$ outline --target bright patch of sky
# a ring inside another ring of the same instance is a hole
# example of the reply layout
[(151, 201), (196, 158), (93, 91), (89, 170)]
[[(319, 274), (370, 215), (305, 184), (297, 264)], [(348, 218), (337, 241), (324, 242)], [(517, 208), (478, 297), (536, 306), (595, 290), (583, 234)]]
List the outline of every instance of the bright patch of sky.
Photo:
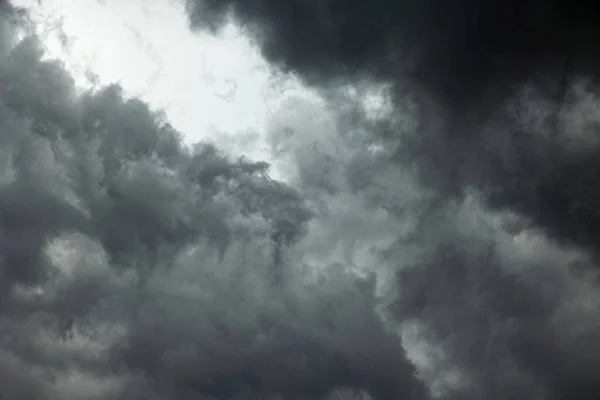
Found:
[[(14, 4), (28, 8), (48, 51), (48, 57), (62, 59), (81, 87), (119, 82), (128, 95), (142, 98), (153, 107), (163, 109), (174, 127), (182, 131), (191, 143), (204, 138), (217, 137), (224, 132), (231, 134), (261, 132), (266, 118), (277, 108), (283, 93), (310, 96), (293, 77), (279, 76), (278, 80), (256, 48), (231, 23), (217, 36), (190, 31), (182, 2), (176, 1), (140, 0), (121, 1), (117, 0), (48, 0), (41, 2), (34, 0), (14, 0)], [(90, 71), (98, 78), (95, 83), (90, 78)]]
[[(303, 86), (294, 76), (277, 71), (262, 58), (258, 49), (232, 24), (227, 25), (218, 36), (190, 31), (182, 0), (13, 0), (13, 4), (27, 8), (46, 47), (48, 57), (61, 59), (80, 87), (85, 88), (119, 82), (127, 95), (141, 98), (154, 108), (164, 110), (171, 124), (182, 133), (190, 144), (205, 139), (217, 142), (220, 147), (236, 155), (244, 155), (251, 158), (272, 161), (273, 155), (266, 136), (273, 116), (294, 111), (285, 109), (289, 98), (314, 104), (326, 113), (318, 94)], [(372, 117), (387, 112), (389, 107), (381, 88), (374, 88), (371, 93), (359, 99)], [(350, 87), (347, 94), (352, 95), (353, 91)], [(333, 116), (323, 115), (327, 120)]]

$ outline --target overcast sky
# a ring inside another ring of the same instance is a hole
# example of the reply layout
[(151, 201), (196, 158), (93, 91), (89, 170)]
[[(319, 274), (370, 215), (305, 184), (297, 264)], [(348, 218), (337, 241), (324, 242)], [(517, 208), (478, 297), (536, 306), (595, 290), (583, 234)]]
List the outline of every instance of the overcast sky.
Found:
[(566, 8), (523, 7), (518, 16), (503, 5), (459, 1), (442, 9), (427, 2), (263, 0), (12, 0), (12, 4), (25, 7), (37, 38), (3, 1), (0, 28), (0, 400), (126, 400), (360, 400), (598, 399), (600, 361), (597, 276), (600, 196), (597, 192), (600, 98), (593, 81), (592, 41), (582, 40), (580, 53), (566, 51), (565, 39), (593, 33), (587, 13), (575, 13), (578, 24), (563, 18)]

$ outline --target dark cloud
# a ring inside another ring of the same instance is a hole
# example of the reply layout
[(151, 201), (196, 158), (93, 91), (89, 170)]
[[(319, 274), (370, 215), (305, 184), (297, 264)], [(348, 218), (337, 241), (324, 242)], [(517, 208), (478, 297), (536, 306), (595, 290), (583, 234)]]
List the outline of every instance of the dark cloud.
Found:
[(18, 40), (15, 29), (26, 22), (8, 8), (3, 10), (0, 64), (1, 159), (3, 166), (0, 187), (0, 245), (2, 294), (0, 320), (0, 397), (4, 399), (151, 398), (257, 398), (313, 399), (331, 395), (349, 399), (362, 390), (377, 399), (402, 398), (411, 391), (419, 398), (427, 398), (427, 390), (416, 378), (399, 339), (387, 329), (377, 314), (373, 283), (359, 278), (342, 267), (315, 278), (294, 247), (305, 238), (317, 212), (301, 190), (270, 178), (268, 163), (228, 157), (211, 143), (200, 143), (189, 149), (161, 114), (137, 99), (127, 99), (117, 85), (77, 94), (72, 78), (58, 61), (43, 60), (44, 48), (34, 35)]
[[(470, 237), (440, 236), (439, 231), (455, 232), (456, 222), (440, 216), (475, 193), (485, 210), (511, 214), (512, 221), (497, 222), (518, 237), (533, 232), (554, 241), (554, 247), (575, 249), (585, 261), (564, 260), (558, 263), (568, 276), (575, 265), (595, 266), (600, 242), (597, 193), (598, 125), (598, 9), (561, 1), (478, 2), (464, 1), (441, 5), (437, 2), (245, 1), (205, 1), (188, 1), (192, 26), (209, 26), (215, 14), (232, 18), (247, 27), (269, 61), (326, 90), (364, 78), (392, 85), (394, 111), (387, 118), (387, 123), (370, 127), (374, 140), (383, 139), (384, 147), (396, 149), (393, 160), (406, 171), (414, 172), (420, 183), (433, 190), (433, 199), (420, 197), (415, 218), (418, 228), (388, 251), (390, 262), (402, 270), (397, 279), (399, 296), (392, 308), (395, 321), (415, 320), (426, 347), (433, 346), (435, 367), (423, 368), (430, 386), (453, 398), (596, 398), (600, 389), (596, 368), (599, 359), (592, 343), (599, 338), (596, 326), (582, 327), (578, 334), (566, 333), (583, 322), (555, 325), (554, 321), (570, 301), (563, 297), (561, 284), (543, 279), (552, 260), (530, 262), (499, 259), (497, 237), (476, 251), (479, 232)], [(373, 165), (352, 161), (349, 166), (359, 165), (350, 176), (354, 184), (373, 185)], [(405, 202), (385, 206), (396, 215), (416, 211)], [(398, 119), (416, 121), (416, 128), (408, 129), (397, 124)], [(522, 269), (533, 269), (535, 277), (523, 282)], [(367, 119), (360, 116), (344, 129), (350, 130)], [(396, 186), (404, 187), (404, 180), (395, 175)], [(595, 297), (587, 290), (581, 297)]]
[[(419, 135), (401, 147), (396, 158), (404, 164), (418, 162), (423, 180), (455, 195), (461, 195), (463, 188), (473, 185), (486, 192), (495, 207), (516, 209), (561, 241), (583, 245), (593, 250), (600, 237), (595, 227), (600, 225), (594, 210), (598, 208), (594, 188), (596, 146), (566, 152), (564, 139), (583, 129), (591, 130), (592, 112), (578, 117), (589, 121), (588, 127), (574, 126), (566, 121), (571, 110), (581, 108), (577, 87), (582, 78), (596, 80), (600, 60), (597, 55), (599, 7), (584, 7), (568, 1), (533, 1), (495, 2), (465, 0), (442, 5), (432, 1), (271, 1), (191, 0), (187, 2), (193, 26), (215, 29), (228, 19), (241, 22), (256, 39), (266, 58), (275, 64), (293, 71), (311, 82), (329, 87), (359, 77), (370, 77), (396, 85), (397, 102), (403, 102), (407, 95), (415, 96), (422, 125)], [(509, 112), (507, 103), (525, 95), (519, 92), (525, 84), (535, 93), (534, 98), (525, 98)], [(535, 126), (522, 120), (525, 108), (536, 109), (538, 116)]]
[[(320, 84), (320, 100), (288, 95), (269, 118), (266, 133), (275, 156), (273, 164), (229, 156), (209, 142), (187, 147), (164, 115), (113, 85), (78, 94), (69, 74), (59, 62), (43, 59), (44, 50), (38, 37), (16, 38), (16, 27), (25, 20), (6, 7), (0, 20), (0, 196), (0, 399), (374, 399), (596, 399), (599, 388), (596, 310), (600, 300), (596, 284), (594, 179), (596, 89), (582, 80), (569, 81), (562, 110), (557, 108), (556, 87), (537, 71), (557, 73), (551, 61), (562, 54), (565, 26), (557, 2), (548, 6), (543, 20), (527, 2), (514, 9), (461, 3), (445, 8), (380, 2), (205, 2), (191, 11), (217, 27), (230, 11), (257, 36), (268, 59)], [(362, 102), (377, 82), (387, 83), (393, 106), (374, 117)], [(572, 71), (586, 72), (585, 42)], [(586, 16), (573, 9), (575, 25), (588, 30)], [(272, 168), (284, 172), (286, 183), (271, 178)]]
[(349, 73), (374, 74), (384, 78), (414, 78), (450, 102), (465, 101), (499, 79), (527, 78), (529, 73), (544, 64), (551, 63), (556, 72), (562, 68), (566, 59), (570, 60), (570, 68), (593, 68), (598, 58), (589, 52), (595, 45), (597, 9), (579, 6), (567, 1), (538, 2), (534, 1), (489, 2), (466, 0), (440, 6), (436, 1), (368, 1), (291, 1), (283, 3), (277, 1), (189, 0), (188, 4), (193, 25), (216, 28), (230, 17), (240, 21), (256, 36), (267, 58), (308, 77), (330, 78)]

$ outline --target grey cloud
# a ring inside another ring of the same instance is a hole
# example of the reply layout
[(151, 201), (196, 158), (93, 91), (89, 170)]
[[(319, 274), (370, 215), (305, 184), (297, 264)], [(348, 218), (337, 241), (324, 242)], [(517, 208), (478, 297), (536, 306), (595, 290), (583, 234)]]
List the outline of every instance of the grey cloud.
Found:
[[(597, 144), (586, 141), (585, 151), (580, 144), (577, 151), (567, 151), (564, 141), (556, 137), (566, 135), (584, 140), (578, 132), (595, 130), (589, 123), (574, 122), (573, 117), (588, 121), (593, 114), (591, 94), (598, 90), (590, 84), (585, 95), (581, 93), (579, 78), (597, 80), (598, 9), (581, 7), (567, 1), (556, 1), (549, 4), (535, 1), (501, 2), (462, 1), (441, 7), (434, 2), (289, 1), (188, 0), (187, 4), (192, 26), (197, 29), (217, 29), (229, 19), (241, 24), (256, 40), (266, 58), (284, 70), (290, 70), (316, 85), (328, 89), (350, 81), (365, 79), (388, 83), (394, 87), (397, 116), (407, 96), (413, 96), (417, 106), (415, 116), (420, 126), (417, 136), (404, 138), (396, 156), (397, 163), (417, 169), (423, 182), (445, 192), (444, 196), (463, 196), (464, 187), (475, 186), (489, 197), (489, 204), (501, 209), (513, 209), (560, 241), (583, 246), (592, 252), (598, 239), (593, 182)], [(398, 129), (378, 126), (398, 139)], [(536, 115), (533, 126), (531, 120), (531, 112)]]
[[(271, 117), (268, 134), (276, 154), (274, 164), (227, 156), (210, 142), (187, 148), (165, 118), (137, 99), (126, 99), (117, 85), (78, 95), (67, 72), (56, 61), (43, 61), (39, 41), (32, 36), (13, 47), (11, 36), (1, 37), (0, 81), (6, 82), (0, 97), (2, 162), (9, 167), (2, 177), (0, 192), (0, 247), (3, 293), (0, 316), (0, 395), (38, 399), (76, 398), (93, 394), (99, 399), (304, 399), (327, 398), (417, 399), (595, 398), (598, 388), (593, 307), (597, 300), (589, 266), (595, 266), (593, 225), (574, 236), (575, 222), (594, 218), (593, 207), (571, 210), (572, 202), (586, 196), (594, 177), (586, 174), (566, 192), (565, 164), (578, 173), (590, 165), (595, 144), (592, 136), (565, 133), (593, 130), (595, 114), (580, 111), (595, 104), (594, 87), (574, 86), (561, 120), (569, 129), (553, 136), (550, 121), (556, 103), (539, 80), (513, 95), (492, 97), (486, 120), (464, 104), (484, 97), (487, 76), (474, 74), (462, 62), (484, 63), (494, 50), (506, 50), (505, 65), (532, 48), (533, 40), (514, 53), (510, 49), (517, 36), (499, 39), (500, 25), (476, 26), (484, 36), (463, 47), (472, 27), (445, 35), (469, 14), (458, 8), (441, 11), (411, 6), (402, 14), (384, 1), (345, 9), (343, 3), (327, 2), (312, 10), (297, 2), (263, 2), (260, 10), (251, 1), (233, 6), (232, 12), (254, 29), (269, 21), (276, 35), (261, 37), (267, 57), (310, 78), (319, 76), (321, 104), (292, 97)], [(413, 82), (412, 100), (400, 96), (399, 86), (390, 86), (391, 106), (376, 119), (360, 103), (373, 81), (397, 80), (396, 60), (384, 57), (388, 44), (396, 45), (404, 27), (396, 28), (397, 16), (410, 19), (408, 29), (422, 38), (409, 51), (431, 44), (431, 53), (413, 53), (423, 75)], [(382, 22), (361, 42), (355, 26), (364, 17)], [(450, 63), (441, 80), (422, 84), (438, 72), (426, 65)], [(345, 92), (345, 80), (352, 75), (358, 87), (358, 97)], [(273, 169), (285, 169), (287, 182), (276, 181), (268, 174)], [(230, 3), (205, 2), (205, 10), (224, 11)], [(317, 43), (305, 40), (325, 32), (336, 34)], [(449, 44), (448, 51), (433, 55), (436, 45)], [(300, 39), (291, 36), (300, 24), (306, 24)], [(457, 107), (448, 107), (443, 96), (455, 98)], [(3, 19), (0, 25), (9, 36), (13, 30)], [(420, 23), (437, 17), (433, 29)], [(499, 23), (511, 20), (498, 9)], [(333, 83), (322, 83), (324, 75), (335, 78)], [(517, 126), (527, 134), (510, 135)], [(465, 99), (456, 87), (466, 85)]]
[[(556, 328), (554, 312), (564, 313), (562, 289), (535, 284), (536, 278), (522, 282), (522, 260), (509, 259), (499, 248), (495, 237), (489, 238), (488, 250), (474, 250), (473, 242), (482, 232), (465, 239), (469, 245), (455, 242), (462, 223), (447, 219), (447, 213), (474, 193), (490, 212), (505, 212), (514, 216), (500, 229), (509, 229), (514, 237), (535, 232), (561, 251), (579, 251), (590, 262), (557, 262), (564, 271), (535, 269), (535, 277), (560, 276), (571, 281), (577, 265), (597, 269), (597, 155), (597, 9), (580, 7), (568, 2), (459, 2), (442, 6), (433, 2), (291, 2), (188, 1), (193, 28), (215, 28), (225, 16), (241, 23), (256, 39), (265, 57), (277, 66), (294, 72), (324, 91), (364, 78), (393, 86), (393, 111), (378, 125), (369, 127), (372, 138), (394, 152), (393, 161), (403, 170), (387, 183), (385, 210), (405, 221), (410, 221), (386, 254), (384, 263), (402, 269), (396, 290), (401, 294), (398, 302), (405, 308), (416, 295), (414, 316), (431, 329), (434, 343), (444, 342), (453, 366), (459, 365), (468, 388), (457, 397), (529, 398), (597, 397), (598, 379), (593, 372), (599, 359), (592, 350), (586, 360), (578, 349), (598, 336), (593, 326), (578, 336), (570, 331), (586, 325), (582, 320)], [(351, 184), (365, 193), (373, 193), (374, 180), (386, 170), (362, 156), (347, 164)], [(412, 202), (407, 201), (406, 191), (399, 197), (389, 196), (401, 187), (411, 187), (401, 175), (408, 175), (422, 186)], [(351, 131), (368, 119), (356, 112), (344, 130)], [(417, 126), (399, 126), (397, 120), (409, 120)], [(541, 266), (555, 265), (539, 255)], [(381, 192), (372, 201), (383, 207)], [(492, 347), (490, 358), (481, 358), (488, 347)], [(337, 100), (338, 115), (347, 115)], [(529, 315), (518, 315), (523, 310), (533, 307)], [(447, 248), (453, 256), (439, 256)], [(521, 301), (510, 306), (513, 295)], [(414, 105), (407, 114), (407, 102)]]
[[(296, 119), (309, 120), (296, 131), (291, 130), (274, 137), (294, 181), (303, 187), (317, 210), (318, 217), (312, 223), (307, 238), (298, 246), (318, 268), (333, 260), (360, 271), (367, 263), (377, 275), (389, 323), (403, 331), (415, 323), (422, 327), (416, 344), (408, 341), (406, 345), (429, 348), (438, 355), (408, 353), (418, 366), (421, 378), (442, 398), (534, 398), (563, 399), (573, 395), (593, 399), (599, 388), (594, 372), (598, 357), (585, 358), (578, 348), (596, 336), (596, 328), (586, 325), (580, 306), (589, 293), (578, 293), (577, 306), (564, 295), (579, 280), (570, 273), (577, 264), (595, 265), (584, 247), (576, 247), (577, 257), (569, 256), (574, 250), (556, 241), (557, 235), (536, 229), (537, 221), (528, 220), (519, 209), (498, 207), (489, 194), (468, 186), (503, 156), (508, 164), (520, 156), (503, 147), (500, 137), (496, 146), (474, 143), (473, 164), (466, 153), (459, 159), (473, 169), (464, 169), (469, 181), (454, 181), (460, 191), (451, 196), (432, 180), (426, 181), (403, 163), (394, 162), (395, 148), (372, 151), (369, 146), (378, 139), (377, 135), (368, 136), (373, 128), (361, 118), (358, 124), (347, 123), (342, 111), (329, 120), (318, 122), (311, 110), (293, 102), (294, 116), (280, 124)], [(518, 237), (539, 237), (545, 246), (528, 249), (518, 245)], [(517, 116), (520, 123), (535, 127), (536, 109), (531, 117)], [(574, 145), (573, 151), (581, 151), (570, 137), (562, 136), (553, 140)], [(567, 323), (556, 323), (556, 319), (575, 312), (579, 315)], [(424, 158), (436, 155), (431, 148), (425, 148), (420, 166), (425, 167)], [(530, 136), (546, 140), (543, 125)], [(323, 169), (321, 163), (328, 155), (333, 159), (332, 168)], [(410, 122), (394, 126), (400, 131), (412, 128)], [(451, 148), (449, 143), (439, 145), (439, 151)], [(405, 138), (402, 146), (412, 146)], [(488, 130), (499, 129), (490, 123)]]
[[(28, 37), (2, 49), (0, 78), (5, 84), (1, 93), (3, 162), (7, 167), (0, 187), (0, 247), (3, 293), (0, 317), (0, 350), (8, 355), (0, 359), (0, 397), (42, 399), (75, 398), (266, 398), (315, 398), (363, 389), (374, 399), (401, 398), (412, 390), (415, 398), (427, 398), (427, 390), (414, 376), (414, 371), (397, 336), (388, 331), (376, 312), (375, 288), (341, 266), (315, 277), (298, 244), (309, 236), (310, 225), (318, 215), (302, 189), (271, 179), (267, 163), (228, 157), (211, 143), (200, 143), (190, 150), (182, 144), (180, 134), (171, 128), (163, 115), (136, 99), (126, 99), (116, 85), (77, 95), (71, 78), (58, 61), (42, 60), (43, 50), (37, 37)], [(15, 32), (1, 19), (7, 35)]]

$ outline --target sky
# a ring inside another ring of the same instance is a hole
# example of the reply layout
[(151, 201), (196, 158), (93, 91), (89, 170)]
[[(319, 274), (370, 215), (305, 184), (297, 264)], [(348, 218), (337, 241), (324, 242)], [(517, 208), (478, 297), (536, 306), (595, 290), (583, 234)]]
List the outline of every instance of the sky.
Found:
[(600, 40), (595, 10), (560, 1), (545, 5), (535, 1), (484, 2), (461, 0), (441, 8), (432, 2), (388, 1), (183, 0), (179, 1), (14, 0), (0, 3), (0, 394), (2, 400), (128, 399), (137, 400), (362, 400), (597, 399), (600, 388), (598, 253), (600, 196), (597, 191), (599, 106), (597, 44)]
[[(233, 25), (229, 25), (217, 38), (207, 34), (195, 35), (188, 29), (184, 7), (180, 2), (138, 1), (127, 2), (86, 0), (81, 2), (63, 1), (41, 2), (25, 0), (15, 3), (30, 8), (37, 30), (48, 49), (48, 57), (62, 59), (80, 85), (86, 88), (94, 83), (101, 85), (119, 83), (128, 95), (142, 98), (155, 108), (164, 110), (173, 126), (185, 133), (191, 143), (223, 133), (249, 135), (263, 130), (265, 116), (276, 107), (280, 92), (292, 90), (301, 91), (301, 85), (289, 78), (279, 85), (272, 83), (268, 65)], [(88, 71), (96, 76), (90, 83)]]
[[(78, 85), (87, 88), (95, 85), (120, 84), (128, 96), (141, 98), (154, 108), (165, 112), (170, 123), (184, 134), (190, 144), (203, 140), (218, 141), (221, 148), (230, 146), (233, 153), (263, 159), (272, 157), (267, 141), (262, 138), (269, 122), (269, 116), (286, 107), (286, 99), (293, 97), (305, 102), (318, 104), (321, 99), (318, 93), (305, 85), (292, 73), (285, 73), (272, 67), (265, 61), (256, 45), (231, 21), (216, 35), (190, 31), (184, 2), (175, 0), (167, 1), (147, 1), (137, 0), (126, 2), (111, 0), (102, 1), (88, 0), (77, 2), (66, 0), (39, 1), (33, 0), (16, 0), (14, 4), (29, 9), (37, 34), (41, 37), (46, 48), (46, 57), (60, 59), (75, 78)], [(381, 85), (373, 85), (364, 101), (366, 106), (376, 110), (385, 106), (385, 94)]]

